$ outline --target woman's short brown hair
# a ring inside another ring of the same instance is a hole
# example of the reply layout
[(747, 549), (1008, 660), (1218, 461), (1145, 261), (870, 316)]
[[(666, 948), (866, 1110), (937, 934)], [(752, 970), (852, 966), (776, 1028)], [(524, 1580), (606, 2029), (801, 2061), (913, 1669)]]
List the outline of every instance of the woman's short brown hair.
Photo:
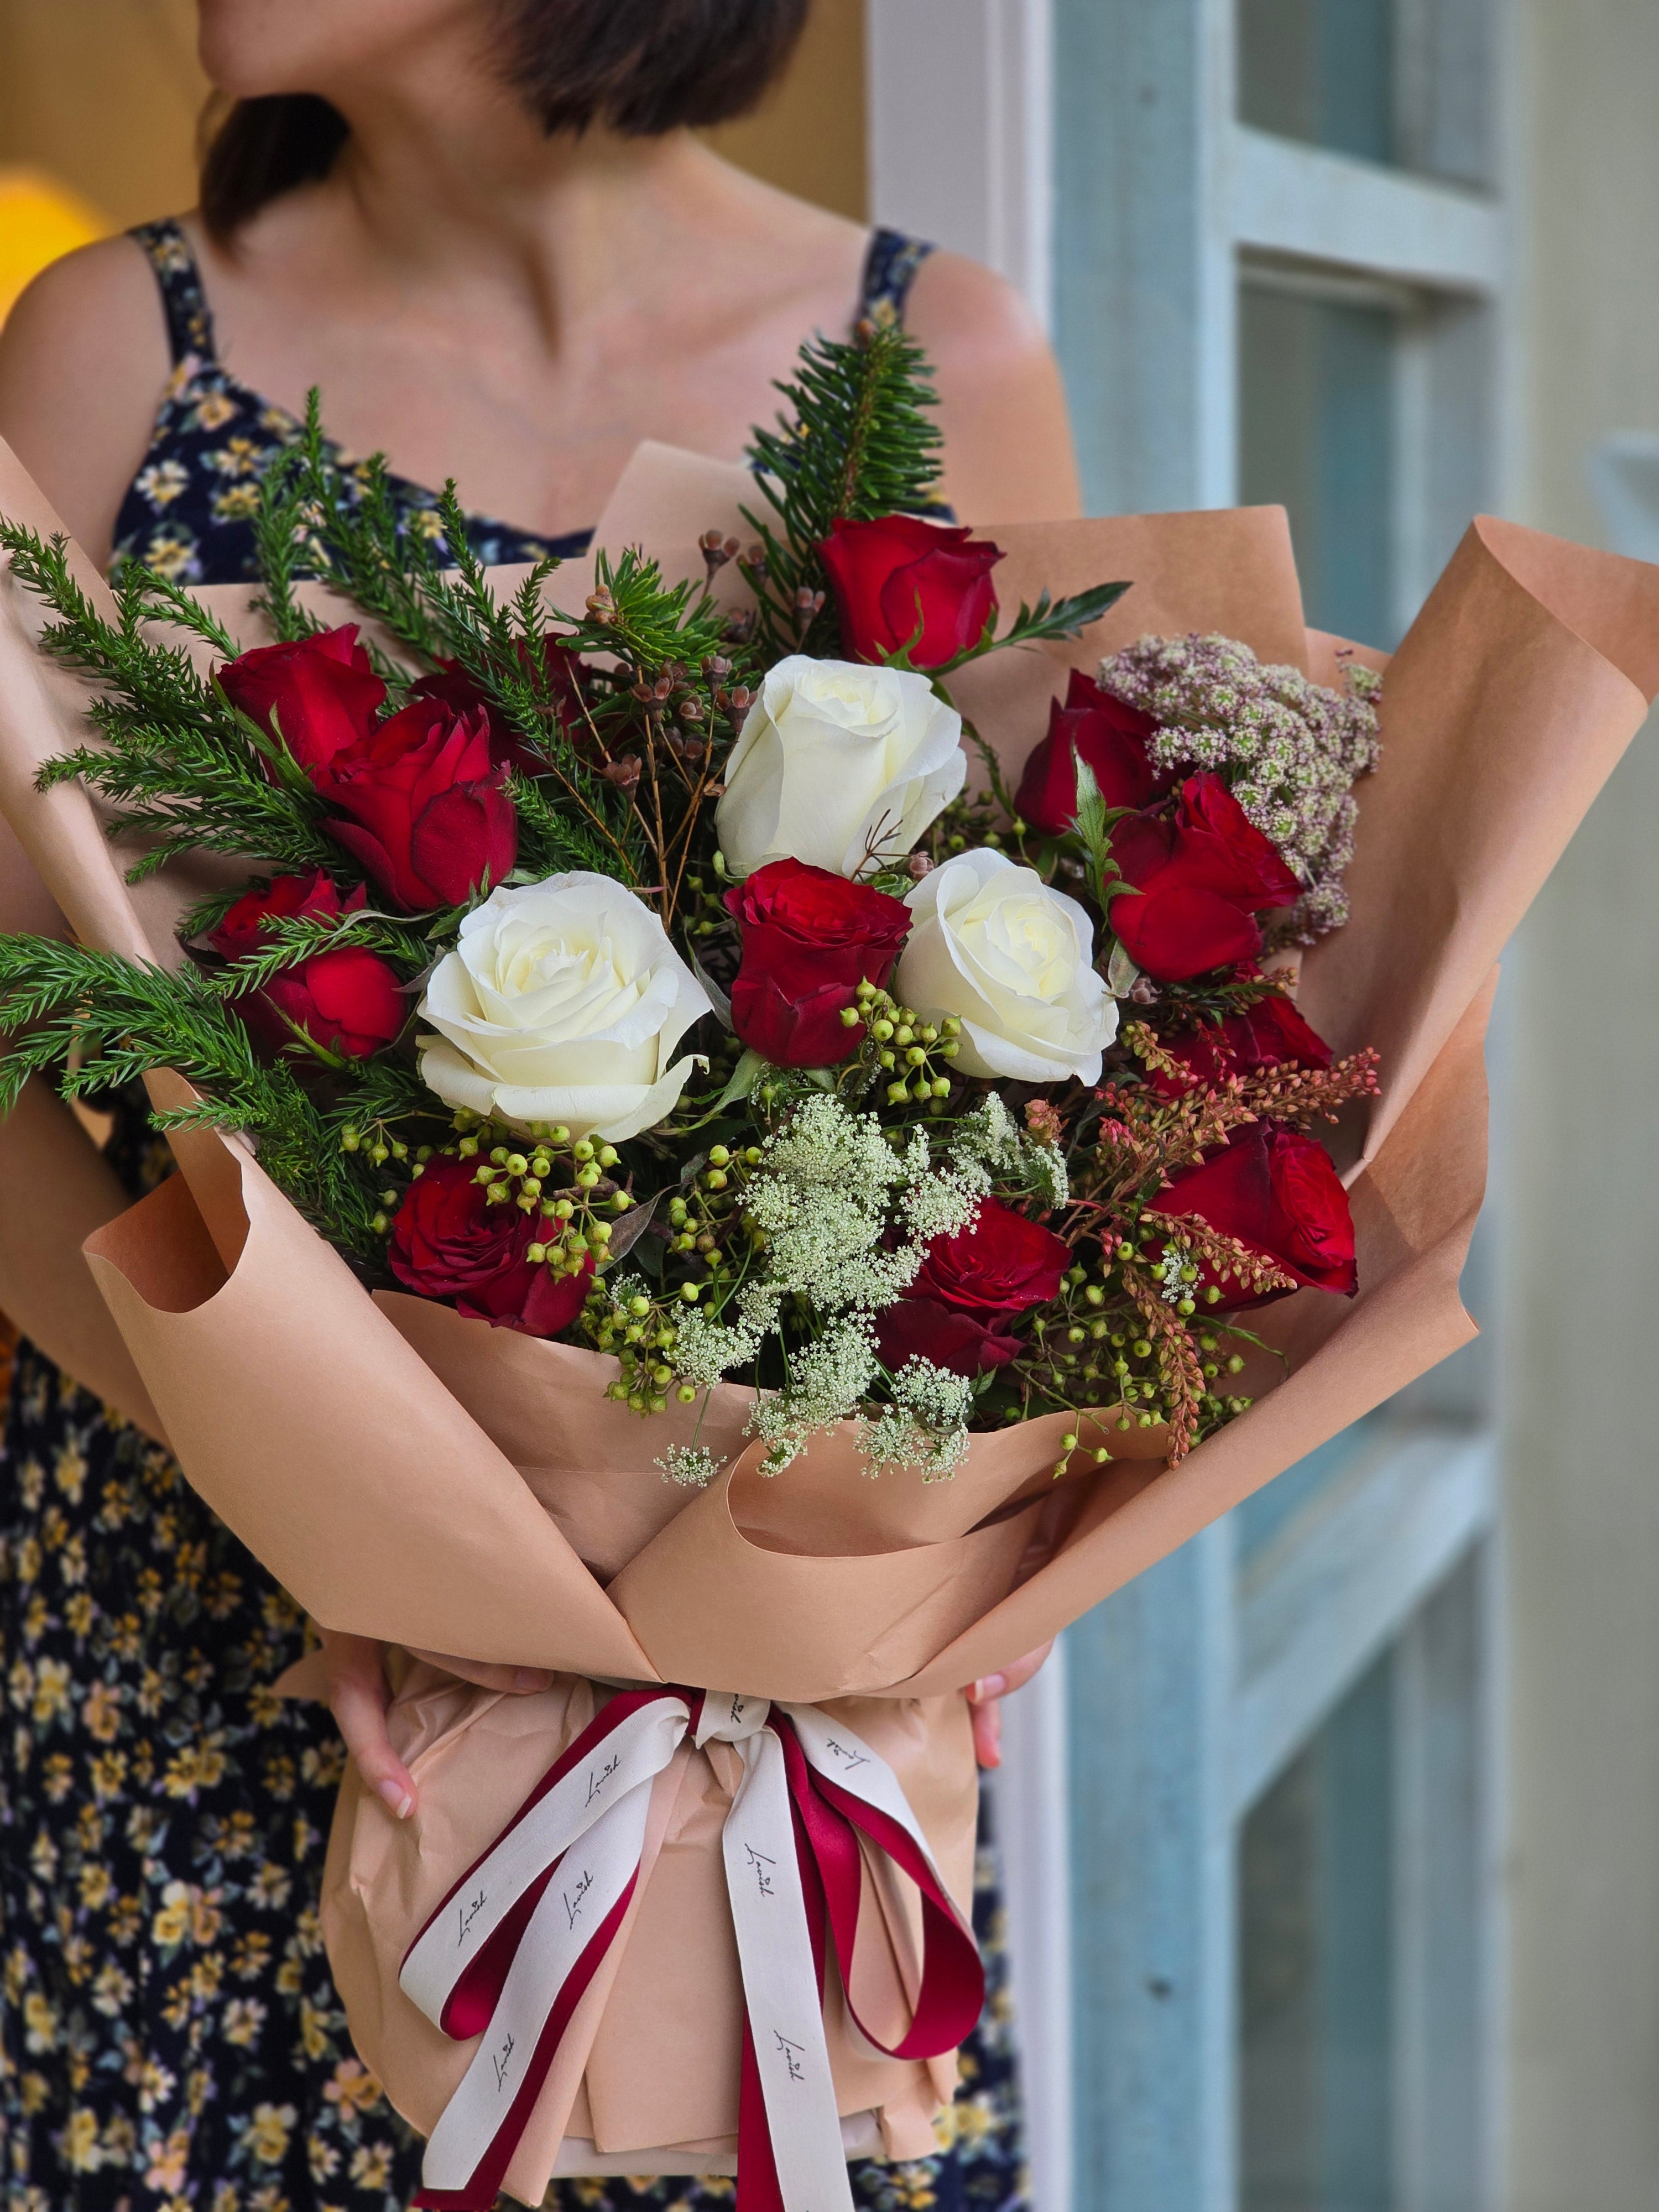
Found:
[[(804, 27), (811, 0), (499, 0), (506, 76), (550, 135), (599, 124), (625, 135), (646, 137), (724, 121), (751, 109), (785, 67)], [(201, 210), (210, 233), (225, 240), (269, 201), (296, 185), (325, 176), (349, 132), (343, 118), (324, 98), (295, 93), (236, 101), (217, 118), (210, 109), (201, 169)]]

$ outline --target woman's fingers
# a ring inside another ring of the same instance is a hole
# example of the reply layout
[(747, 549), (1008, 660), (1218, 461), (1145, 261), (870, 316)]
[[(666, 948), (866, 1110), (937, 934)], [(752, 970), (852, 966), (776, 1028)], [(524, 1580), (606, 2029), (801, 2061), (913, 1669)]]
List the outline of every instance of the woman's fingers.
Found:
[[(398, 1819), (407, 1818), (416, 1807), (418, 1795), (414, 1779), (393, 1750), (385, 1719), (391, 1698), (384, 1670), (385, 1644), (370, 1638), (323, 1630), (322, 1638), (329, 1675), (331, 1708), (347, 1747), (366, 1782), (379, 1794)], [(477, 1662), (416, 1650), (411, 1655), (480, 1687), (501, 1693), (525, 1694), (547, 1688), (552, 1677), (548, 1670)]]
[(986, 1769), (995, 1769), (1000, 1765), (1000, 1707), (999, 1699), (994, 1697), (983, 1702), (975, 1702), (970, 1705), (970, 1716), (974, 1748), (977, 1765)]
[(506, 1694), (532, 1694), (549, 1688), (552, 1677), (550, 1670), (471, 1661), (411, 1648), (410, 1656), (482, 1688)]
[(1004, 1679), (1004, 1694), (1011, 1692), (1024, 1686), (1039, 1671), (1052, 1652), (1054, 1639), (1051, 1638), (1036, 1650), (1026, 1655), (1006, 1669)]
[(1029, 1681), (1041, 1668), (1053, 1649), (1053, 1638), (1000, 1672), (981, 1678), (963, 1692), (970, 1705), (974, 1745), (977, 1763), (982, 1767), (994, 1769), (1000, 1765), (1000, 1698)]
[(331, 1709), (348, 1749), (367, 1784), (380, 1796), (398, 1819), (407, 1818), (416, 1807), (417, 1794), (414, 1780), (393, 1751), (385, 1720), (390, 1696), (382, 1664), (385, 1647), (379, 1640), (323, 1630), (322, 1639), (328, 1669)]

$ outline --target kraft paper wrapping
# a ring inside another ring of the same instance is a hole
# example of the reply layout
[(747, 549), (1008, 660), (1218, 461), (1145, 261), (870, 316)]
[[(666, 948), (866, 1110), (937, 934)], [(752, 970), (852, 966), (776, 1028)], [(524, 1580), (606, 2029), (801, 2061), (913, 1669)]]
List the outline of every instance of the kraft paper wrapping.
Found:
[[(1261, 1317), (1291, 1363), (1289, 1377), (1172, 1470), (1143, 1432), (1100, 1429), (1118, 1459), (1096, 1468), (1091, 1430), (1061, 1482), (1051, 1475), (1071, 1414), (979, 1437), (950, 1483), (864, 1477), (849, 1434), (828, 1431), (782, 1478), (763, 1480), (743, 1437), (744, 1392), (717, 1393), (702, 1435), (733, 1457), (704, 1492), (673, 1489), (652, 1463), (687, 1427), (680, 1411), (641, 1424), (601, 1397), (612, 1363), (578, 1348), (535, 1343), (402, 1295), (368, 1295), (235, 1141), (198, 1132), (176, 1140), (182, 1174), (88, 1240), (87, 1259), (190, 1480), (320, 1622), (398, 1643), (615, 1680), (672, 1680), (805, 1701), (857, 1697), (921, 1726), (928, 1752), (903, 1774), (951, 1879), (964, 1885), (974, 1777), (957, 1687), (1031, 1649), (1431, 1365), (1473, 1334), (1456, 1288), (1486, 1175), (1484, 1030), (1498, 955), (1659, 690), (1659, 571), (1485, 519), (1472, 527), (1388, 670), (1382, 769), (1363, 786), (1350, 922), (1303, 962), (1301, 1004), (1337, 1048), (1378, 1047), (1382, 1090), (1341, 1137), (1358, 1234), (1360, 1293), (1349, 1302), (1306, 1290)], [(416, 1820), (401, 1827), (349, 1784), (331, 1855), (331, 1950), (364, 2056), (418, 2120), (466, 2052), (433, 2053), (396, 1990), (392, 1954), (564, 1740), (586, 1693), (563, 1683), (544, 1709), (411, 1686), (398, 1724), (433, 1775)], [(957, 699), (1015, 778), (1067, 672), (1149, 631), (1218, 629), (1330, 682), (1349, 647), (1305, 627), (1284, 514), (1264, 509), (988, 528), (1008, 554), (996, 577), (1004, 605), (1119, 576), (1134, 588), (1082, 640), (999, 656), (956, 679)], [(653, 2014), (725, 2021), (737, 2002), (723, 1916), (651, 1905), (680, 1813), (653, 1828), (662, 1853), (577, 2087), (567, 2069), (549, 2087), (514, 2192), (527, 2195), (561, 2131), (640, 2143), (712, 2140), (732, 2126), (728, 2039), (693, 2030), (638, 2072), (629, 2053)], [(33, 793), (33, 765), (79, 736), (75, 688), (40, 669), (29, 641), (34, 614), (11, 586), (0, 592), (0, 807), (76, 932), (89, 941), (171, 960), (170, 922), (194, 890), (163, 883), (136, 905), (82, 792)], [(630, 465), (599, 542), (643, 541), (672, 574), (698, 574), (703, 529), (748, 533), (736, 509), (753, 491), (741, 471), (647, 447)], [(890, 2068), (880, 2094), (838, 2070), (844, 2111), (880, 2107), (890, 2142), (907, 2139), (916, 2087)], [(661, 1794), (705, 1804), (720, 1777), (699, 1754)], [(203, 593), (243, 642), (258, 641), (244, 589)], [(0, 451), (0, 512), (20, 514), (38, 495)], [(580, 605), (592, 570), (574, 562), (551, 580), (554, 604)], [(498, 1740), (518, 1729), (534, 1745), (507, 1759)]]

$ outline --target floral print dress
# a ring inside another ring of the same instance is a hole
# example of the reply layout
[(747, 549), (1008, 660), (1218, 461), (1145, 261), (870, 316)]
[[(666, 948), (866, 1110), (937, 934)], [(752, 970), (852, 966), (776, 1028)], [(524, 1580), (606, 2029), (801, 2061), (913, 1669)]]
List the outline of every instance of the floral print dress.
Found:
[[(343, 1747), (325, 1708), (277, 1698), (271, 1685), (306, 1647), (295, 1605), (191, 1490), (167, 1451), (115, 1418), (25, 1340), (16, 1346), (0, 1459), (0, 1651), (6, 1710), (0, 1744), (0, 2117), (5, 2212), (399, 2212), (417, 2188), (422, 2147), (355, 2056), (321, 1944), (318, 1895)], [(133, 234), (155, 266), (175, 360), (148, 456), (119, 511), (116, 556), (190, 582), (235, 580), (252, 574), (252, 513), (260, 469), (296, 425), (236, 381), (216, 358), (209, 311), (185, 234), (169, 222)], [(963, 2083), (934, 2160), (851, 2168), (859, 2212), (1009, 2212), (1023, 2203), (1023, 2164), (999, 1900), (988, 1847), (981, 1850), (974, 1911), (990, 1980), (986, 2014), (963, 2055)], [(732, 2196), (731, 2182), (669, 2179), (556, 2183), (549, 2199), (559, 2210), (704, 2212)], [(170, 1170), (167, 1149), (146, 1127), (141, 1099), (118, 1098), (110, 1155), (135, 1197)], [(862, 313), (896, 316), (924, 246), (882, 231), (872, 239)], [(471, 541), (489, 562), (581, 550), (586, 534), (554, 542), (474, 518)], [(410, 527), (436, 531), (431, 494), (398, 484)]]

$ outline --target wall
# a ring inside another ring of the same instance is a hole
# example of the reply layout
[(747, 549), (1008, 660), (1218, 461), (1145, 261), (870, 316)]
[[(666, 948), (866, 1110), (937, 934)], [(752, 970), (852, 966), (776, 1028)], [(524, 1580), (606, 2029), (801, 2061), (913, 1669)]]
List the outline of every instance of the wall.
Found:
[(195, 9), (191, 0), (0, 0), (0, 162), (33, 165), (70, 185), (117, 228), (191, 205), (195, 197), (194, 132), (206, 88), (195, 60)]
[(866, 217), (865, 0), (817, 0), (788, 75), (757, 113), (710, 131), (709, 141), (727, 158), (791, 192), (860, 221)]
[[(195, 8), (191, 0), (0, 0), (0, 163), (37, 166), (71, 186), (118, 228), (194, 204), (196, 125), (208, 88), (195, 60)], [(863, 0), (817, 0), (792, 70), (759, 113), (713, 131), (710, 138), (728, 158), (792, 191), (861, 220), (865, 204)]]
[[(1650, 2212), (1659, 2187), (1659, 1462), (1649, 1389), (1659, 1291), (1659, 1191), (1651, 1132), (1659, 1059), (1654, 1001), (1659, 933), (1659, 752), (1652, 726), (1637, 742), (1574, 842), (1523, 933), (1516, 963), (1515, 1286), (1509, 1498), (1510, 1862), (1507, 2212)], [(1601, 532), (1581, 471), (1588, 444), (1611, 428), (1659, 428), (1659, 11), (1650, 0), (1522, 0), (1525, 399), (1519, 512), (1544, 528), (1596, 542)]]

